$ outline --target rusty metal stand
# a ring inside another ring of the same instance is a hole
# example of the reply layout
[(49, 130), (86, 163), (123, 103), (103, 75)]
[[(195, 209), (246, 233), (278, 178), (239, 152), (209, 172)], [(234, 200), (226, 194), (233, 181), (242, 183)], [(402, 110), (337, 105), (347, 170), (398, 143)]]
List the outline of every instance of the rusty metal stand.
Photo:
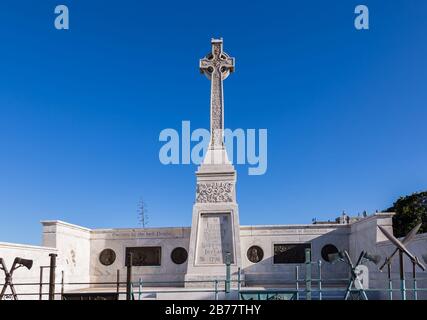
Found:
[(2, 289), (0, 293), (0, 301), (4, 298), (7, 287), (11, 287), (10, 288), (12, 292), (12, 296), (14, 300), (18, 300), (18, 298), (12, 279), (13, 274), (15, 270), (23, 266), (24, 266), (28, 269), (31, 269), (33, 262), (32, 260), (24, 259), (17, 257), (14, 260), (14, 261), (10, 270), (10, 272), (8, 269), (3, 259), (1, 257), (0, 260), (0, 269), (4, 271), (5, 275), (5, 282)]

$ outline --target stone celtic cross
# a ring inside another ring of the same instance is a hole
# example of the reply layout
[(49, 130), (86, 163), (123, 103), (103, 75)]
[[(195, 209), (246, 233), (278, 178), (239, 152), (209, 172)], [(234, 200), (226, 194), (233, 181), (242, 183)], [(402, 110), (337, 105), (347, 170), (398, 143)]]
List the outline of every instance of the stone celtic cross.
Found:
[(200, 59), (200, 69), (201, 73), (205, 74), (211, 82), (210, 120), (210, 124), (211, 128), (210, 132), (211, 136), (210, 147), (212, 149), (220, 149), (224, 148), (223, 142), (224, 122), (224, 110), (223, 87), (223, 81), (227, 78), (230, 73), (234, 71), (235, 63), (234, 58), (230, 57), (225, 53), (223, 51), (223, 39), (211, 39), (212, 48), (212, 52), (207, 55), (202, 59)]

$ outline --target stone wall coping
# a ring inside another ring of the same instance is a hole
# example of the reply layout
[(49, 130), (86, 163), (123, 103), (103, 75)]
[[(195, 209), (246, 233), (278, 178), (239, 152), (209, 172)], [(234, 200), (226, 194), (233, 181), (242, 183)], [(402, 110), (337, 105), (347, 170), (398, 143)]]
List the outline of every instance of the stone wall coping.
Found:
[(39, 222), (44, 226), (60, 225), (63, 226), (74, 229), (76, 229), (84, 231), (88, 231), (88, 232), (92, 231), (91, 229), (74, 224), (73, 224), (59, 220), (45, 220)]
[[(188, 226), (182, 227), (160, 227), (138, 228), (109, 228), (91, 229), (83, 227), (62, 221), (58, 220), (47, 220), (41, 222), (43, 226), (56, 225), (61, 225), (94, 233), (122, 232), (141, 232), (145, 231), (150, 232), (157, 230), (189, 230), (192, 228)], [(346, 228), (350, 227), (354, 223), (350, 224), (328, 223), (323, 223), (321, 224), (303, 224), (263, 225), (248, 225), (240, 226), (240, 230), (267, 229), (331, 229)]]
[(382, 218), (388, 218), (393, 216), (396, 214), (393, 212), (376, 212), (378, 213), (374, 213), (374, 214), (360, 220), (354, 222), (349, 225), (353, 225), (352, 226), (359, 224), (364, 223), (371, 220), (376, 220)]
[[(266, 229), (328, 229), (347, 228), (351, 225), (347, 224), (302, 224), (300, 225), (250, 225), (240, 226), (240, 230)], [(148, 232), (158, 230), (190, 230), (192, 227), (160, 227), (156, 228), (116, 228), (94, 229), (91, 230), (92, 233), (121, 232), (141, 232), (146, 231)]]
[[(396, 213), (388, 212), (380, 212), (355, 222), (348, 224), (331, 223), (313, 224), (304, 224), (262, 225), (248, 225), (240, 226), (240, 230), (272, 229), (276, 230), (279, 229), (330, 229), (347, 228), (371, 220), (381, 218), (391, 217)], [(59, 220), (46, 220), (41, 222), (43, 226), (58, 225), (62, 225), (66, 227), (77, 229), (94, 233), (123, 232), (137, 232), (146, 231), (148, 232), (158, 230), (188, 230), (192, 227), (170, 227), (136, 228), (111, 228), (91, 229), (69, 223)]]
[(0, 242), (0, 246), (1, 248), (20, 249), (41, 250), (39, 251), (53, 251), (57, 252), (58, 251), (56, 248), (50, 247), (39, 246), (24, 244), (12, 243), (4, 242)]
[(347, 228), (351, 225), (349, 224), (340, 224), (336, 223), (326, 224), (321, 223), (323, 224), (303, 224), (281, 225), (252, 225), (240, 226), (241, 231), (242, 230), (264, 229), (330, 229)]
[(166, 231), (167, 230), (188, 230), (192, 228), (190, 227), (155, 227), (151, 228), (112, 228), (94, 229), (90, 231), (93, 233), (98, 233), (119, 232), (145, 232), (143, 231), (150, 232), (160, 230)]

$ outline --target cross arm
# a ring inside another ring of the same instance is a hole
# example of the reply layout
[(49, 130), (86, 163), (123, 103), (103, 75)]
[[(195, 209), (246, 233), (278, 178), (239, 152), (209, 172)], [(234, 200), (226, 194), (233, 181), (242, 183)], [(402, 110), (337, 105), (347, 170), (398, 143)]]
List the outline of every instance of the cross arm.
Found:
[(214, 65), (211, 60), (210, 60), (207, 58), (202, 58), (204, 59), (200, 59), (199, 66), (200, 72), (203, 73), (204, 73), (204, 71), (214, 67)]
[(234, 70), (235, 64), (235, 59), (231, 57), (225, 56), (225, 58), (220, 58), (217, 60), (213, 60), (206, 57), (202, 59), (200, 59), (199, 66), (201, 73), (202, 73), (212, 67), (212, 72), (215, 67), (219, 67), (224, 72), (223, 68), (227, 69), (231, 72), (235, 71)]
[(231, 57), (227, 57), (221, 61), (221, 67), (229, 68), (230, 72), (234, 72), (235, 64), (235, 59)]

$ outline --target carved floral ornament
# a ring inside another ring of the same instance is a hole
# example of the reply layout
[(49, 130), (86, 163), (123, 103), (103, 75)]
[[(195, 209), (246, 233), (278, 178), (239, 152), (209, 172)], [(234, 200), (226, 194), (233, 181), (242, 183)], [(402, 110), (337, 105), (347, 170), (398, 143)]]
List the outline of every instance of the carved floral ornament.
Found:
[(197, 189), (196, 202), (201, 203), (208, 203), (229, 202), (233, 202), (233, 183), (229, 182), (215, 182), (213, 183), (201, 183), (197, 184)]

